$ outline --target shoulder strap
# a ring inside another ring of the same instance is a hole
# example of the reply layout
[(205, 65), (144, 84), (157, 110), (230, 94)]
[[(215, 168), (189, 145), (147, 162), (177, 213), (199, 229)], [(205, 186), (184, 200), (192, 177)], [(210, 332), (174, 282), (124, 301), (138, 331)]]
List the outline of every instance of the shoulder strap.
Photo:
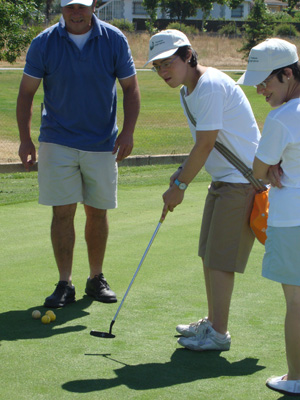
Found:
[[(239, 170), (242, 174), (253, 186), (256, 191), (259, 192), (267, 190), (267, 188), (262, 182), (255, 178), (254, 178), (252, 169), (247, 167), (240, 159), (225, 146), (221, 143), (216, 141), (214, 147), (233, 165)], [(186, 102), (184, 94), (184, 87), (182, 86), (180, 90), (181, 97), (187, 114), (192, 124), (196, 127), (196, 122), (189, 109)]]

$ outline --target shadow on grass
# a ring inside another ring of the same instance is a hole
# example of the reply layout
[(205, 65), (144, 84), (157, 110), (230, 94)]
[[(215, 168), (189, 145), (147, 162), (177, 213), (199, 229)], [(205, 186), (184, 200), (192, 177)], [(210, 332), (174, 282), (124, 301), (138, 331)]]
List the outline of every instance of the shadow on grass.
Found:
[[(61, 387), (69, 392), (86, 393), (104, 390), (124, 385), (133, 390), (147, 390), (159, 388), (169, 387), (174, 385), (183, 384), (202, 379), (214, 378), (222, 376), (241, 376), (250, 375), (259, 371), (266, 367), (257, 365), (259, 359), (247, 358), (236, 362), (230, 363), (224, 358), (220, 356), (220, 352), (194, 352), (184, 349), (177, 349), (173, 354), (170, 361), (162, 364), (158, 363), (127, 365), (117, 360), (110, 358), (110, 354), (99, 354), (99, 355), (121, 364), (124, 367), (114, 370), (117, 377), (109, 379), (96, 379), (78, 380), (67, 382)], [(98, 365), (100, 370), (102, 360)], [(94, 361), (96, 369), (97, 364)]]
[(59, 327), (67, 322), (89, 315), (89, 313), (83, 310), (89, 307), (93, 299), (88, 296), (84, 296), (83, 298), (63, 308), (54, 310), (56, 316), (56, 320), (46, 325), (42, 323), (40, 319), (36, 320), (32, 318), (32, 311), (38, 309), (43, 315), (49, 309), (47, 308), (39, 306), (24, 310), (10, 311), (0, 314), (0, 341), (13, 341), (21, 339), (34, 339), (47, 338), (55, 335), (85, 330), (87, 326), (78, 325)]

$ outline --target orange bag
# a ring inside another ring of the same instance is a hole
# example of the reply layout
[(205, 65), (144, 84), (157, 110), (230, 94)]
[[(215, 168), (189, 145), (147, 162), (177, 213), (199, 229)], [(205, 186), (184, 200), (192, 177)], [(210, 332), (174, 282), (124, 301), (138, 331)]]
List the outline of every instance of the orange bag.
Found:
[(268, 199), (269, 189), (268, 190), (258, 193), (255, 195), (253, 207), (250, 218), (250, 226), (257, 239), (264, 245), (267, 237), (266, 234), (268, 214), (269, 208), (269, 203)]

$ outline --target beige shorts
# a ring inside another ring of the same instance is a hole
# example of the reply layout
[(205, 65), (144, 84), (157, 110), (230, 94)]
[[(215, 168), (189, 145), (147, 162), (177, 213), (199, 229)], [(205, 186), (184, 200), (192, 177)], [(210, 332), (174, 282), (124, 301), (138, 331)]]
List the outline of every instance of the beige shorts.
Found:
[(203, 258), (205, 267), (222, 271), (243, 273), (246, 267), (247, 261), (253, 245), (255, 237), (249, 225), (250, 214), (252, 209), (255, 192), (251, 184), (232, 183), (220, 182), (212, 182), (209, 188), (204, 209), (199, 244), (199, 256)]
[(116, 161), (116, 157), (109, 152), (86, 152), (63, 146), (50, 143), (42, 142), (39, 147), (38, 170), (39, 192), (39, 203), (44, 205), (55, 206), (66, 205), (81, 202), (92, 207), (100, 209), (112, 209), (117, 207), (117, 189), (118, 169)]

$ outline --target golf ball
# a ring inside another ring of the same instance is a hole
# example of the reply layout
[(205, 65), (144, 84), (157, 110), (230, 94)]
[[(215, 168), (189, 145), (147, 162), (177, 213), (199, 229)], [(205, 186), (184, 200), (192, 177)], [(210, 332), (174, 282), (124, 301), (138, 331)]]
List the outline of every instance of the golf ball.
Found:
[(54, 312), (52, 310), (48, 310), (46, 313), (46, 316), (47, 314), (50, 318), (51, 322), (56, 320), (56, 316)]
[(37, 319), (41, 318), (41, 312), (38, 310), (34, 310), (32, 313), (32, 317), (35, 319)]
[(52, 321), (51, 320), (50, 316), (45, 314), (42, 318), (41, 320), (43, 324), (48, 324)]

